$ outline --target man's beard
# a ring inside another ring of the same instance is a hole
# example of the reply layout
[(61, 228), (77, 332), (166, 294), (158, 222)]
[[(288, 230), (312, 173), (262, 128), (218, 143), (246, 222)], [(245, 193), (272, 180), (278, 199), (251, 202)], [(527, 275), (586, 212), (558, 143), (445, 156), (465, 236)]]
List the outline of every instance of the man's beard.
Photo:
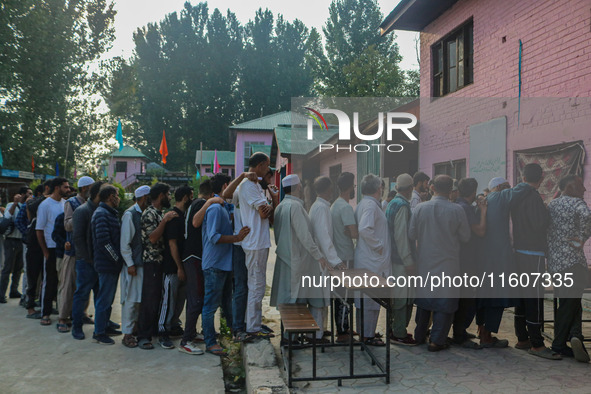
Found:
[(351, 199), (355, 198), (355, 190), (351, 190), (350, 195), (349, 194), (350, 199)]
[(170, 208), (171, 206), (170, 200), (168, 199), (164, 199), (162, 202), (162, 207), (165, 208)]
[(268, 189), (268, 185), (270, 185), (264, 180), (262, 180), (259, 182), (263, 190), (267, 190)]

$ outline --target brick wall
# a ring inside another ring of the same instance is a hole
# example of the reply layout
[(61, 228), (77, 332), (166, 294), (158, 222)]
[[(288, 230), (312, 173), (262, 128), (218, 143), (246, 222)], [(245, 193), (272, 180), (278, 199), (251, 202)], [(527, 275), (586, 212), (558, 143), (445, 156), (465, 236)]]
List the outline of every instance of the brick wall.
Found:
[[(421, 135), (419, 139), (419, 169), (432, 175), (434, 163), (466, 158), (469, 170), (469, 126), (502, 116), (507, 117), (507, 173), (498, 175), (513, 181), (514, 151), (582, 140), (588, 152), (591, 145), (591, 2), (587, 0), (461, 0), (421, 32)], [(431, 45), (473, 17), (474, 37), (474, 83), (442, 98), (431, 100)], [(523, 42), (521, 104), (520, 117), (518, 122), (518, 107), (519, 77), (518, 72), (519, 40)], [(585, 175), (584, 180), (587, 189), (586, 200), (591, 201), (591, 176)], [(586, 159), (584, 170), (586, 174), (591, 174), (591, 163)], [(591, 246), (587, 246), (587, 255), (591, 255)]]

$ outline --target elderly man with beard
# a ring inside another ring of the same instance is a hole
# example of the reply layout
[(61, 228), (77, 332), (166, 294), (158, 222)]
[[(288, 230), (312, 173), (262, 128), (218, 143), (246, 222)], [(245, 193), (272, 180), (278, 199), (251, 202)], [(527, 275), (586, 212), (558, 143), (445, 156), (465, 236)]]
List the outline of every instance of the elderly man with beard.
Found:
[[(387, 220), (379, 201), (383, 193), (382, 179), (373, 174), (368, 174), (362, 179), (361, 190), (363, 197), (356, 210), (355, 217), (358, 224), (358, 231), (359, 237), (355, 254), (355, 269), (364, 269), (383, 277), (391, 276), (390, 243)], [(380, 309), (380, 305), (371, 299), (364, 299), (364, 313), (363, 328), (364, 340), (368, 345), (377, 346), (385, 346), (384, 342), (375, 336)], [(360, 308), (360, 300), (356, 300), (356, 307)]]
[[(277, 257), (271, 290), (270, 305), (275, 306), (286, 303), (305, 303), (309, 305), (310, 311), (319, 327), (323, 327), (323, 310), (328, 304), (328, 300), (324, 298), (323, 289), (315, 287), (302, 288), (302, 276), (320, 277), (321, 271), (329, 269), (329, 264), (322, 254), (312, 235), (312, 225), (301, 198), (302, 192), (302, 186), (298, 175), (293, 174), (285, 177), (282, 181), (285, 198), (278, 206), (275, 215), (274, 233), (277, 247), (276, 251)], [(321, 339), (323, 334), (321, 329), (316, 334), (316, 339)]]

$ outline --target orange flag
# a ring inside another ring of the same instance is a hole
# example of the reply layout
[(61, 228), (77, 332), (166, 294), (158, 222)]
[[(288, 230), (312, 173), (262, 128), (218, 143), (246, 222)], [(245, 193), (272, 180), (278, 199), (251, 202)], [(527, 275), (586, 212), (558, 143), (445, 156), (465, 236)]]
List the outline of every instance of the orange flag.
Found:
[(32, 171), (33, 173), (35, 169), (35, 165), (34, 156), (32, 156), (32, 161), (31, 163), (32, 167)]
[(163, 135), (160, 147), (159, 152), (162, 156), (162, 163), (165, 164), (166, 164), (166, 157), (168, 156), (168, 152), (166, 140), (165, 136), (165, 132), (163, 129)]

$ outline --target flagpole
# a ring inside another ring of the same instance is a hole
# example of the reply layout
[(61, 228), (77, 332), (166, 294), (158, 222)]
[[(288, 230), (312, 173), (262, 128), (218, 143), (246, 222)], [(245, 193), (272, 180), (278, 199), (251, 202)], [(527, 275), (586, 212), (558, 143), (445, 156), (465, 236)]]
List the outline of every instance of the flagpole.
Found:
[(201, 141), (200, 144), (200, 157), (199, 170), (200, 175), (201, 173), (202, 168), (203, 154), (203, 145)]
[(69, 151), (69, 146), (71, 130), (71, 127), (69, 127), (69, 129), (67, 143), (66, 153), (64, 171), (64, 177), (67, 177), (67, 163)]

